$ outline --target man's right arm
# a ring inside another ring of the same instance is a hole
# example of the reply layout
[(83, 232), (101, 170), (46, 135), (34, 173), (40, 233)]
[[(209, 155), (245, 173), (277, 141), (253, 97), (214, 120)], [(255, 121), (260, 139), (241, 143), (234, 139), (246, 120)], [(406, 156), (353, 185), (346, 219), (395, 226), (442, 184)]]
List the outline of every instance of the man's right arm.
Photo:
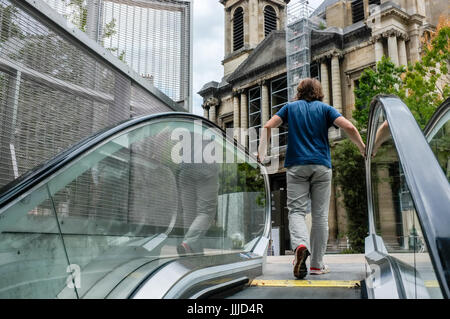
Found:
[(365, 156), (365, 145), (358, 131), (354, 125), (348, 120), (345, 117), (341, 116), (334, 121), (334, 125), (344, 130), (344, 131), (352, 142), (357, 146), (362, 156)]

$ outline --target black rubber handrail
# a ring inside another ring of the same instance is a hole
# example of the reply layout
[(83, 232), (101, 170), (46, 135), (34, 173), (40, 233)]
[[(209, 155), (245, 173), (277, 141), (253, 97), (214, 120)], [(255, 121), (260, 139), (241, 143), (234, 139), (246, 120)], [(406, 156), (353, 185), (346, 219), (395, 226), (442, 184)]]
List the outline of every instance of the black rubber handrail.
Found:
[[(450, 297), (449, 288), (450, 284), (449, 269), (450, 261), (449, 248), (447, 244), (450, 238), (450, 216), (449, 212), (450, 202), (450, 186), (424, 135), (407, 106), (397, 96), (379, 95), (372, 101), (370, 110), (367, 143), (368, 154), (366, 161), (366, 169), (370, 167), (372, 149), (375, 141), (376, 123), (380, 110), (384, 111), (399, 158), (411, 196), (414, 202), (418, 217), (441, 290), (445, 298)], [(370, 234), (375, 234), (370, 185), (368, 184), (369, 219)]]

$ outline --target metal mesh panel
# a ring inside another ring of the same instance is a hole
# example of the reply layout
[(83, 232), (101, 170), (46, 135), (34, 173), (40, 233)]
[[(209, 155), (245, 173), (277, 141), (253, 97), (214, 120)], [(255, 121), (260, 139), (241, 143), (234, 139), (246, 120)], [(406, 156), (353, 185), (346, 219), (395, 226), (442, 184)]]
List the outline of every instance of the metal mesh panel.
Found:
[(22, 1), (0, 0), (0, 188), (37, 165), (47, 161), (71, 145), (101, 129), (122, 121), (132, 116), (173, 110), (167, 104), (97, 54), (56, 24), (42, 18), (38, 11)]
[(135, 71), (142, 76), (151, 78), (154, 85), (172, 99), (176, 101), (185, 101), (184, 106), (188, 111), (190, 100), (191, 29), (190, 25), (192, 8), (190, 1), (166, 0), (43, 0), (70, 22), (130, 66)]
[(167, 112), (168, 111), (166, 106), (161, 104), (154, 96), (148, 94), (143, 88), (135, 84), (131, 84), (131, 105), (132, 115), (136, 116), (153, 113)]

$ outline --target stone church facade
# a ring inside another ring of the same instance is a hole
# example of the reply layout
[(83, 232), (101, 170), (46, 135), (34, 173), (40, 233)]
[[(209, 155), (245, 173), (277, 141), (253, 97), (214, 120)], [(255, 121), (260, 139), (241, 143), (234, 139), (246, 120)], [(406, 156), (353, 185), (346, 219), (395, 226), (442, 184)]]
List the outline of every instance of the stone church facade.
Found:
[[(347, 118), (351, 118), (355, 103), (354, 90), (364, 69), (374, 68), (383, 55), (389, 56), (396, 65), (406, 65), (419, 60), (421, 51), (421, 36), (428, 30), (432, 30), (440, 15), (449, 10), (446, 1), (417, 0), (325, 0), (310, 16), (321, 21), (321, 28), (311, 32), (311, 48), (310, 75), (321, 81), (325, 95), (324, 102), (333, 106)], [(287, 0), (220, 0), (224, 7), (225, 21), (225, 49), (223, 62), (224, 75), (220, 82), (213, 81), (206, 83), (198, 93), (203, 97), (204, 116), (224, 129), (234, 128), (234, 137), (245, 146), (254, 150), (258, 140), (253, 140), (238, 129), (261, 128), (288, 100), (286, 58), (286, 39), (285, 32)], [(283, 169), (287, 129), (281, 127), (279, 134), (280, 165), (278, 171), (269, 171), (273, 204), (272, 211), (273, 226), (279, 228), (281, 253), (290, 249), (287, 221), (285, 168)], [(329, 215), (329, 251), (338, 250), (346, 246), (347, 217), (341, 199), (336, 196), (337, 189), (333, 187)], [(330, 133), (330, 142), (332, 146), (345, 136), (337, 132)]]

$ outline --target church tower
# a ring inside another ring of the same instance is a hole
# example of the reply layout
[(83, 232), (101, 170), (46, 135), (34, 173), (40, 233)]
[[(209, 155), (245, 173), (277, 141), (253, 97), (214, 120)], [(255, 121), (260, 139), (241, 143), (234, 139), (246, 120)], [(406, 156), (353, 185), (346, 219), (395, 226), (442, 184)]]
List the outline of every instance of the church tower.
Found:
[(224, 5), (225, 17), (225, 50), (224, 59), (222, 63), (224, 67), (224, 76), (231, 74), (248, 56), (255, 47), (273, 30), (283, 30), (285, 26), (286, 15), (285, 8), (289, 0), (219, 0)]

